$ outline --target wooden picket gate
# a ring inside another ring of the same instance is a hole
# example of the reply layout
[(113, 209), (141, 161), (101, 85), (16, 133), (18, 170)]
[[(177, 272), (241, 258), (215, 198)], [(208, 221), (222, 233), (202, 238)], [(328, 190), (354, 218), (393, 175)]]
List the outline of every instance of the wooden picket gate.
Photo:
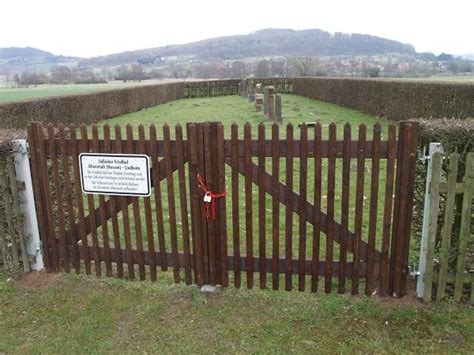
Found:
[[(372, 140), (368, 140), (365, 124), (359, 127), (357, 140), (352, 140), (350, 124), (345, 125), (343, 139), (337, 140), (336, 124), (330, 124), (327, 135), (318, 123), (314, 127), (301, 126), (297, 140), (292, 125), (287, 126), (285, 139), (280, 139), (279, 125), (271, 125), (271, 137), (265, 137), (265, 125), (258, 125), (257, 139), (252, 138), (251, 124), (244, 125), (242, 138), (237, 125), (232, 125), (230, 138), (225, 136), (221, 123), (193, 123), (186, 126), (186, 136), (178, 124), (173, 133), (166, 124), (159, 133), (154, 125), (147, 130), (140, 124), (137, 138), (130, 124), (126, 128), (126, 137), (122, 138), (122, 127), (115, 127), (112, 133), (108, 124), (102, 128), (81, 126), (79, 139), (77, 127), (49, 126), (33, 123), (29, 129), (32, 172), (40, 231), (47, 270), (81, 271), (82, 266), (89, 275), (93, 267), (99, 277), (105, 265), (105, 275), (134, 278), (137, 270), (140, 279), (146, 279), (148, 265), (150, 280), (157, 280), (157, 267), (164, 271), (172, 267), (175, 282), (181, 282), (183, 269), (185, 283), (213, 284), (241, 286), (242, 275), (246, 273), (246, 286), (252, 288), (257, 274), (260, 288), (267, 287), (267, 276), (271, 275), (271, 288), (291, 290), (296, 279), (299, 290), (317, 291), (319, 282), (324, 282), (324, 292), (331, 292), (336, 277), (338, 293), (346, 293), (346, 280), (351, 279), (351, 293), (358, 294), (361, 278), (365, 278), (365, 294), (400, 295), (406, 294), (408, 255), (417, 142), (417, 124), (401, 122), (397, 139), (395, 126), (389, 126), (387, 140), (382, 140), (380, 125), (374, 126)], [(147, 154), (150, 158), (153, 193), (150, 197), (98, 196), (83, 194), (80, 186), (78, 155), (83, 152)], [(205, 190), (217, 194), (226, 192), (227, 196), (214, 199), (206, 211), (204, 200)], [(295, 175), (294, 160), (300, 161)], [(367, 169), (371, 170), (370, 177), (364, 178)], [(271, 173), (266, 170), (265, 165), (271, 165)], [(366, 203), (364, 191), (370, 195)]]

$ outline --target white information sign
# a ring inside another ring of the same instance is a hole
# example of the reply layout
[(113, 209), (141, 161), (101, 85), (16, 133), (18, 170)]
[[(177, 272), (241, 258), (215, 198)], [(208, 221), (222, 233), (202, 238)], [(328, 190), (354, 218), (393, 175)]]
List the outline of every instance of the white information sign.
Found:
[(82, 191), (87, 194), (100, 194), (130, 196), (150, 196), (151, 192), (149, 156), (138, 154), (116, 154), (94, 153), (83, 153), (79, 155)]

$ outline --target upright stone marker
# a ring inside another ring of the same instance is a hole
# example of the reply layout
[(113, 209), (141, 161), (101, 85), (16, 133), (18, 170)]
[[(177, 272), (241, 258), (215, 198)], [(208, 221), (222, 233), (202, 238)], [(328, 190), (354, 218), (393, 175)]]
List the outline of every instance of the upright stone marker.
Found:
[(277, 95), (276, 94), (275, 105), (275, 112), (276, 120), (278, 124), (282, 124), (282, 109), (281, 96)]
[(248, 93), (247, 84), (247, 80), (245, 79), (244, 78), (241, 82), (241, 88), (242, 88), (241, 92), (241, 96), (247, 98)]
[(260, 112), (262, 111), (263, 103), (264, 99), (263, 94), (259, 93), (257, 94), (256, 95), (255, 104), (256, 112)]
[(253, 79), (252, 79), (250, 80), (249, 81), (249, 86), (248, 101), (250, 102), (254, 102), (255, 100), (255, 84)]
[(270, 121), (275, 122), (275, 101), (274, 88), (273, 86), (269, 86), (267, 87), (268, 99), (268, 117)]
[(266, 117), (268, 113), (268, 90), (266, 85), (264, 88), (264, 102), (263, 106), (264, 114)]

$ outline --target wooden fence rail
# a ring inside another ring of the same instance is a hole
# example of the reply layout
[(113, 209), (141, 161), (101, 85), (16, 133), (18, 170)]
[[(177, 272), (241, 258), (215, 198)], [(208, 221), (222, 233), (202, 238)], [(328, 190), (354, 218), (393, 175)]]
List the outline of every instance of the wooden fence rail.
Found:
[[(472, 204), (474, 196), (474, 153), (468, 153), (466, 160), (464, 181), (457, 183), (459, 159), (459, 154), (454, 153), (449, 156), (449, 171), (446, 182), (442, 181), (442, 154), (436, 151), (433, 155), (433, 171), (429, 189), (429, 199), (430, 207), (427, 250), (427, 263), (425, 273), (419, 277), (424, 277), (425, 285), (423, 299), (426, 302), (432, 301), (433, 295), (436, 300), (444, 299), (447, 295), (446, 291), (448, 284), (453, 291), (452, 295), (456, 301), (460, 301), (470, 287), (470, 303), (474, 305), (474, 275), (471, 270), (466, 270), (466, 257), (474, 252), (468, 248), (472, 245), (473, 208)], [(440, 196), (444, 196), (444, 204), (443, 227), (439, 236), (440, 240), (438, 251), (436, 241), (438, 233), (440, 216)], [(453, 224), (455, 220), (455, 214), (460, 216), (460, 224), (459, 235), (452, 238)], [(457, 204), (455, 198), (462, 194), (462, 204)]]

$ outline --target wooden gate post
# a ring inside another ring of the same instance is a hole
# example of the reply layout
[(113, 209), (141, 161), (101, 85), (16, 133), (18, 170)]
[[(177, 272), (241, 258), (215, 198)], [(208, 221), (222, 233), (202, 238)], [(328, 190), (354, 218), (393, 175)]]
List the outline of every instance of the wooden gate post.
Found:
[(390, 263), (390, 293), (396, 297), (400, 297), (406, 294), (406, 285), (408, 273), (408, 257), (412, 219), (415, 172), (415, 168), (417, 156), (418, 140), (418, 124), (415, 122), (401, 122), (399, 130), (396, 182), (391, 248)]
[(212, 193), (218, 194), (225, 191), (224, 140), (223, 128), (222, 123), (202, 123), (188, 124), (189, 177), (190, 181), (192, 226), (194, 258), (197, 285), (207, 284), (228, 286), (226, 215), (225, 206), (225, 199), (221, 197), (210, 203), (207, 216), (204, 201), (205, 192), (198, 179), (198, 173), (205, 188)]

